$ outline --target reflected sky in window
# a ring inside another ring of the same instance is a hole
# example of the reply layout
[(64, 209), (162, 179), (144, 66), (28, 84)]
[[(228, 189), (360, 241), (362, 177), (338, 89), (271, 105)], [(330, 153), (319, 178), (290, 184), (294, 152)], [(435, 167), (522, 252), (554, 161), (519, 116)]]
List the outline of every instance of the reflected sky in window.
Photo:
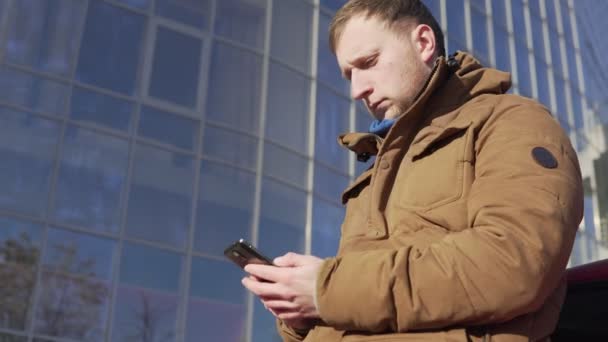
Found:
[(323, 86), (319, 85), (317, 89), (317, 102), (315, 152), (317, 159), (345, 173), (348, 173), (348, 151), (339, 146), (336, 141), (337, 137), (341, 134), (349, 131), (349, 121), (350, 101), (336, 94), (332, 91)]
[(103, 94), (79, 87), (74, 87), (72, 92), (71, 103), (70, 118), (74, 120), (126, 132), (130, 131), (133, 120), (133, 115), (134, 105), (132, 102)]
[(124, 243), (120, 266), (120, 284), (161, 291), (169, 293), (177, 293), (181, 274), (183, 257), (175, 253), (144, 245), (128, 242)]

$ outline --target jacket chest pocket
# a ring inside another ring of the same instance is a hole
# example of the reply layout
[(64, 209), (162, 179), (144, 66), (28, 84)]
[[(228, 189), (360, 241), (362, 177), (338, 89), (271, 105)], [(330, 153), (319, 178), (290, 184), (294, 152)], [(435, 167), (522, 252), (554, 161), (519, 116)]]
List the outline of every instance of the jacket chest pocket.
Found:
[(406, 155), (398, 172), (396, 180), (396, 199), (399, 206), (408, 208), (421, 209), (432, 209), (452, 202), (461, 198), (464, 191), (464, 184), (463, 180), (466, 176), (467, 168), (471, 166), (472, 153), (472, 133), (465, 128), (451, 131), (449, 135), (437, 138), (419, 152)]

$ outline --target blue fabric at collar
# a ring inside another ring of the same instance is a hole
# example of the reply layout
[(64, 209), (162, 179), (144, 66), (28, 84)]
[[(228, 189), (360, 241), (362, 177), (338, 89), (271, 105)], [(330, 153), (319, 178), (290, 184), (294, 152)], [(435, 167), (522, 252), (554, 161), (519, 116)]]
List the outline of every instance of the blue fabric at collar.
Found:
[(382, 137), (384, 137), (396, 120), (394, 119), (386, 119), (382, 120), (374, 120), (371, 124), (369, 130), (370, 133), (373, 133)]

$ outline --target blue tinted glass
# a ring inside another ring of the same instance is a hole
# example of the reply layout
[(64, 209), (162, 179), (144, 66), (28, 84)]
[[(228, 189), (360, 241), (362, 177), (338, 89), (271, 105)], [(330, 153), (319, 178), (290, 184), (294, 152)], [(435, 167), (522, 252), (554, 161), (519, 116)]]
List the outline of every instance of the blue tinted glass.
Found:
[(266, 257), (273, 258), (282, 255), (290, 251), (292, 252), (303, 253), (305, 240), (304, 233), (304, 229), (306, 221), (306, 192), (264, 178), (262, 185), (261, 212), (259, 227), (259, 248), (266, 253)]
[(347, 1), (348, 0), (321, 0), (321, 5), (325, 7), (334, 11), (336, 11), (344, 5)]
[(545, 49), (542, 22), (540, 18), (541, 17), (531, 16), (531, 21), (533, 41), (533, 46), (535, 55), (541, 58), (546, 62)]
[(310, 87), (311, 83), (309, 79), (277, 63), (271, 63), (270, 67), (266, 121), (266, 137), (279, 143), (283, 144), (303, 153), (308, 154), (309, 110)]
[(309, 73), (310, 67), (312, 32), (312, 7), (309, 3), (299, 0), (284, 0), (273, 2), (273, 15), (271, 45), (271, 55), (298, 68), (299, 70)]
[(508, 32), (504, 28), (497, 26), (494, 27), (495, 47), (496, 65), (497, 69), (505, 71), (511, 71), (510, 53), (509, 41), (509, 37)]
[(151, 75), (149, 94), (154, 97), (187, 107), (194, 109), (197, 102), (198, 86), (202, 40), (160, 27), (157, 32), (154, 58)]
[(572, 89), (572, 106), (574, 121), (575, 128), (576, 130), (580, 130), (584, 128), (584, 121), (581, 100), (581, 94), (576, 89)]
[(562, 127), (569, 133), (570, 129), (566, 101), (565, 85), (564, 80), (559, 77), (561, 76), (555, 75), (554, 80), (554, 84), (556, 96), (557, 106), (556, 115)]
[(317, 107), (316, 122), (315, 157), (319, 160), (333, 167), (346, 173), (348, 172), (348, 155), (346, 150), (339, 146), (336, 142), (338, 135), (349, 131), (349, 111), (350, 102), (346, 99), (337, 95), (325, 87), (319, 85), (317, 89)]
[(124, 285), (129, 285), (158, 290), (176, 294), (178, 290), (182, 266), (182, 257), (175, 253), (156, 248), (128, 242), (124, 242), (120, 270), (120, 283)]
[(492, 17), (493, 21), (502, 27), (506, 30), (508, 26), (507, 27), (506, 16), (506, 7), (505, 9), (506, 1), (504, 0), (493, 0), (491, 1), (492, 11)]
[(123, 9), (118, 8), (98, 0), (89, 2), (88, 12), (80, 49), (76, 78), (80, 81), (130, 95), (134, 94), (136, 87), (136, 79), (137, 71), (140, 60), (140, 52), (142, 45), (145, 22), (144, 17)]
[(271, 176), (304, 188), (308, 185), (308, 163), (309, 159), (272, 143), (265, 143), (264, 154), (264, 162), (263, 173), (266, 175)]
[(260, 56), (244, 50), (221, 43), (215, 42), (212, 52), (207, 100), (206, 116), (207, 120), (223, 123), (237, 129), (249, 132), (258, 132), (259, 121), (261, 78), (261, 64), (262, 60)]
[(335, 256), (338, 250), (342, 221), (344, 217), (344, 207), (327, 202), (314, 197), (313, 206), (312, 241), (312, 254), (322, 258)]
[(233, 164), (237, 166), (252, 170), (256, 170), (258, 150), (258, 139), (248, 135), (206, 125), (203, 137), (203, 152), (204, 156)]
[(486, 9), (486, 5), (485, 0), (470, 0), (470, 1), (472, 8), (473, 9), (477, 9), (483, 13), (485, 13)]
[(129, 236), (171, 245), (180, 248), (185, 246), (190, 219), (192, 200), (192, 186), (194, 179), (194, 167), (192, 158), (181, 154), (163, 151), (143, 145), (138, 145), (135, 151), (135, 159), (127, 214), (126, 231)]
[(474, 8), (471, 9), (472, 24), (473, 46), (475, 56), (479, 59), (485, 61), (489, 60), (488, 38), (487, 31), (487, 26), (486, 17), (484, 13)]
[(320, 195), (329, 200), (339, 201), (343, 190), (347, 187), (349, 180), (347, 175), (338, 173), (328, 168), (318, 164), (315, 164), (314, 171), (314, 192), (319, 195)]
[(203, 258), (193, 258), (192, 263), (190, 295), (196, 297), (203, 298), (239, 305), (245, 306), (246, 302), (246, 289), (241, 285), (241, 280), (246, 274), (230, 261), (224, 259), (218, 260)]
[(55, 153), (61, 127), (55, 122), (38, 118), (33, 115), (14, 111), (0, 106), (0, 157), (3, 165), (0, 170), (0, 208), (18, 211), (40, 216), (44, 215), (47, 205), (47, 200)]
[(200, 175), (199, 196), (197, 204), (197, 218), (195, 234), (194, 248), (198, 251), (214, 255), (222, 256), (224, 248), (229, 244), (241, 238), (251, 240), (251, 226), (255, 187), (255, 177), (252, 173), (202, 160)]
[(560, 75), (563, 76), (564, 74), (562, 67), (561, 51), (560, 44), (560, 39), (558, 34), (555, 30), (550, 30), (550, 42), (551, 54), (553, 66), (553, 70)]
[(119, 231), (122, 210), (124, 187), (128, 164), (128, 141), (92, 132), (84, 129), (69, 127), (65, 135), (54, 205), (54, 216), (57, 220), (102, 231), (115, 233)]
[[(203, 335), (206, 341), (239, 342), (247, 340), (246, 335), (246, 310), (243, 305), (238, 305), (196, 298), (191, 298), (188, 307), (185, 342), (200, 342)], [(231, 265), (226, 265), (226, 269)], [(265, 339), (261, 341), (269, 341)], [(254, 339), (251, 341), (258, 341)]]
[(556, 1), (545, 1), (548, 25), (549, 23), (550, 27), (550, 30), (557, 30), (557, 20), (555, 8), (556, 4)]
[[(450, 37), (461, 42), (465, 45), (466, 40), (466, 36), (464, 16), (464, 5), (463, 0), (452, 0), (446, 1), (447, 9), (447, 13), (448, 25), (447, 30)], [(450, 50), (455, 51), (451, 47)]]
[(528, 1), (528, 3), (531, 14), (539, 18), (541, 17), (540, 2), (540, 0), (530, 0), (532, 1)]
[(259, 300), (254, 301), (253, 320), (253, 324), (252, 341), (277, 342), (282, 342), (283, 340), (279, 335), (277, 331), (276, 324), (276, 319), (270, 313), (263, 305)]
[(164, 143), (188, 150), (193, 150), (198, 140), (200, 122), (147, 106), (144, 106), (141, 113), (138, 131), (138, 135), (144, 137), (151, 139), (158, 140)]
[(70, 118), (74, 120), (90, 123), (122, 131), (129, 131), (132, 122), (134, 106), (132, 102), (120, 99), (78, 87), (74, 87), (71, 99), (71, 107)]
[(318, 68), (317, 66), (318, 79), (328, 85), (337, 90), (341, 93), (346, 95), (349, 93), (350, 85), (342, 76), (336, 58), (329, 48), (329, 39), (328, 35), (329, 25), (331, 18), (323, 13), (321, 13), (320, 18), (318, 38)]
[(564, 36), (567, 42), (573, 45), (573, 35), (572, 26), (570, 17), (571, 13), (566, 5), (565, 7), (563, 3), (561, 3), (561, 10), (562, 24), (564, 32)]
[(578, 75), (578, 71), (576, 61), (576, 52), (575, 48), (571, 45), (567, 44), (566, 47), (567, 66), (568, 66), (569, 79), (575, 89), (580, 89)]
[(5, 66), (0, 66), (0, 101), (13, 104), (37, 111), (43, 112), (49, 114), (61, 115), (65, 113), (67, 105), (69, 91), (69, 87), (65, 84), (35, 76), (28, 73), (12, 69)]
[(48, 238), (43, 259), (43, 265), (47, 269), (63, 273), (68, 273), (88, 276), (102, 279), (109, 280), (112, 274), (112, 263), (116, 242), (109, 239), (96, 237), (86, 234), (73, 232), (60, 229), (49, 229), (47, 238)]
[(447, 38), (447, 48), (449, 52), (449, 53), (453, 53), (457, 51), (467, 51), (467, 47), (466, 47), (465, 43), (459, 40), (452, 39), (452, 37), (448, 35)]
[(423, 2), (427, 8), (431, 11), (432, 14), (435, 18), (438, 23), (442, 22), (441, 21), (441, 19), (440, 0), (423, 0)]
[(538, 58), (535, 59), (536, 66), (536, 70), (538, 93), (538, 100), (548, 108), (550, 108), (551, 104), (550, 97), (550, 86), (548, 78), (547, 65), (543, 61)]
[(521, 42), (517, 40), (516, 45), (517, 66), (519, 89), (521, 94), (528, 97), (532, 97), (531, 79), (529, 63), (529, 56), (527, 47)]
[(184, 24), (196, 27), (200, 29), (207, 30), (209, 25), (209, 20), (211, 4), (211, 0), (186, 1), (174, 0), (156, 0), (155, 5), (155, 10), (157, 15), (180, 22)]
[[(17, 263), (36, 264), (40, 251), (41, 236), (43, 227), (39, 224), (6, 217), (0, 217), (0, 263), (5, 263), (10, 262)], [(20, 246), (16, 249), (24, 248), (24, 250), (29, 250), (28, 254), (30, 257), (22, 259), (12, 258), (18, 255), (13, 253), (12, 246)]]
[(514, 36), (516, 40), (524, 43), (525, 46), (527, 40), (526, 31), (526, 26), (525, 22), (524, 9), (521, 0), (511, 0), (511, 5), (513, 24)]
[(149, 7), (150, 3), (153, 0), (114, 0), (125, 5), (140, 9), (146, 9)]
[(38, 298), (34, 320), (34, 331), (39, 334), (56, 337), (66, 338), (77, 341), (83, 341), (100, 342), (104, 340), (105, 330), (108, 312), (108, 303), (110, 288), (109, 283), (90, 278), (47, 272), (42, 272), (41, 281), (40, 294)]
[(27, 65), (43, 71), (65, 75), (70, 75), (73, 68), (80, 28), (81, 19), (84, 15), (86, 2), (78, 0), (50, 0), (46, 1), (32, 0), (20, 0), (15, 3), (10, 17), (9, 31), (5, 47), (7, 60), (14, 63)]
[(267, 0), (222, 0), (217, 3), (217, 9), (215, 25), (215, 33), (222, 36), (261, 50), (264, 44), (266, 13)]
[[(0, 340), (14, 342), (26, 342), (28, 341), (28, 337), (24, 335), (25, 336), (20, 336), (12, 334), (1, 332), (0, 333)], [(38, 339), (34, 339), (34, 342), (47, 342), (45, 341), (39, 341)]]
[(177, 335), (175, 330), (177, 317), (178, 299), (176, 295), (169, 294), (137, 287), (125, 286), (120, 286), (116, 295), (113, 327), (111, 339), (112, 342), (141, 341), (159, 342), (164, 341), (175, 341)]
[(592, 238), (596, 238), (595, 233), (594, 211), (593, 198), (592, 196), (585, 196), (584, 201), (584, 221), (585, 232), (589, 232)]

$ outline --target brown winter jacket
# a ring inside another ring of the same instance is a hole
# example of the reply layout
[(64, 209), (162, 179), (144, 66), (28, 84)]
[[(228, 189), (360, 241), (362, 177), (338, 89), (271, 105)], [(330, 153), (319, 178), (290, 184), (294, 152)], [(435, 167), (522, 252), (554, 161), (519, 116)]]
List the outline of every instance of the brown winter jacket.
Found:
[(346, 209), (338, 255), (325, 260), (318, 277), (316, 298), (323, 323), (304, 333), (297, 333), (279, 321), (279, 331), (285, 341), (327, 342), (340, 341), (526, 341), (547, 340), (554, 329), (565, 294), (564, 272), (583, 211), (582, 181), (576, 154), (564, 132), (543, 106), (532, 100), (514, 95), (504, 94), (511, 84), (509, 74), (483, 67), (470, 55), (459, 53), (456, 57), (458, 64), (449, 66), (445, 58), (438, 59), (430, 79), (412, 107), (400, 117), (384, 139), (369, 133), (350, 133), (339, 138), (341, 144), (358, 154), (369, 153), (377, 156), (372, 168), (358, 177), (342, 194)]

